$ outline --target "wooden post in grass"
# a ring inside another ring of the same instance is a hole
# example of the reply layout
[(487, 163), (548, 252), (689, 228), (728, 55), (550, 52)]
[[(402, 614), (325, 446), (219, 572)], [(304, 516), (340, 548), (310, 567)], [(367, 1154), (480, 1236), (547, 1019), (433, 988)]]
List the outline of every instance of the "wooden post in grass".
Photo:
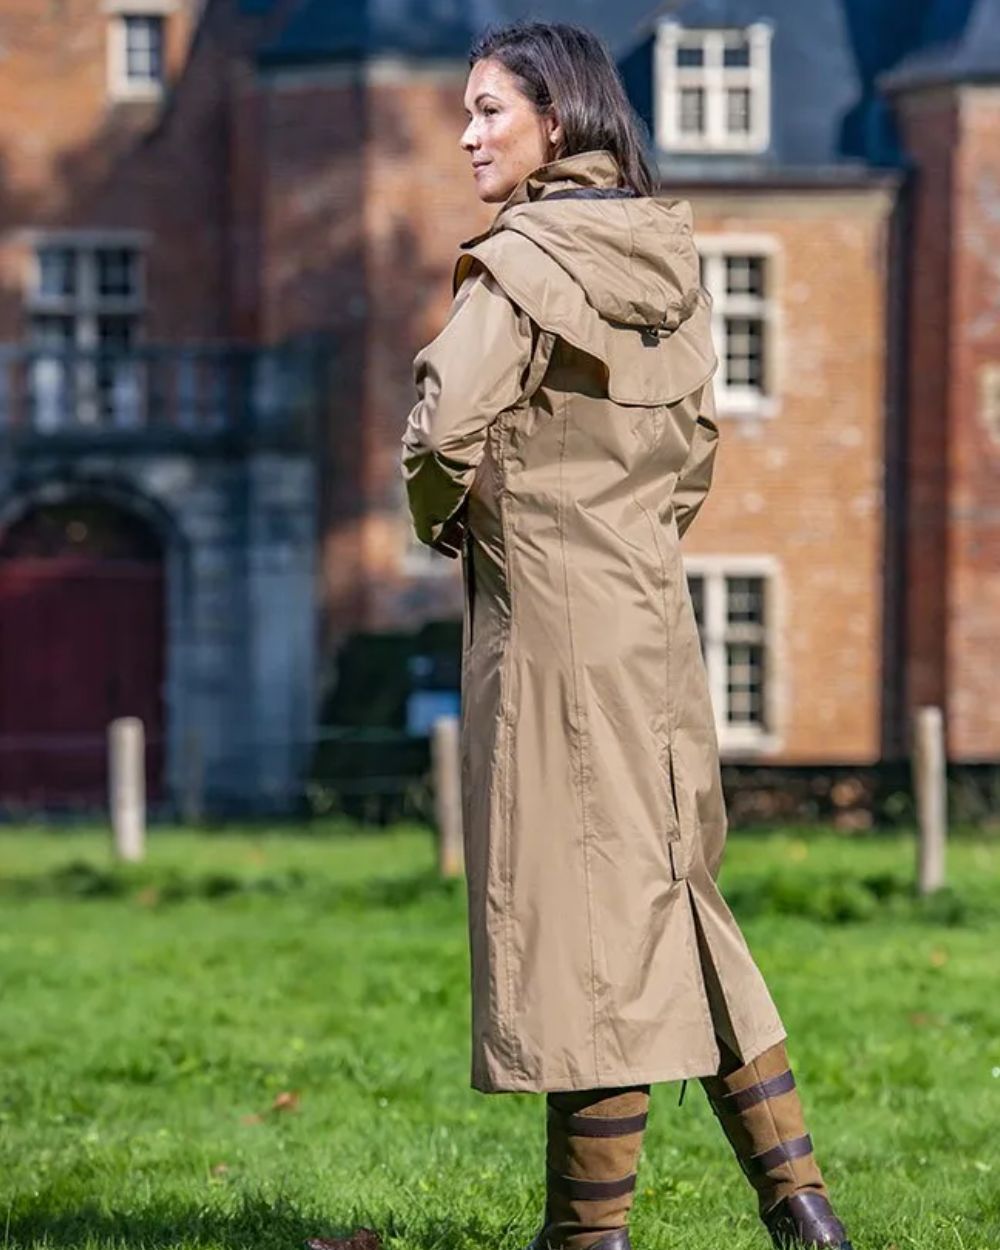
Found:
[(946, 789), (946, 766), (942, 709), (928, 706), (917, 709), (913, 724), (912, 764), (919, 832), (918, 865), (918, 890), (921, 895), (928, 895), (945, 884), (945, 859), (947, 832)]
[(435, 808), (438, 832), (439, 870), (443, 877), (450, 878), (461, 876), (464, 871), (464, 853), (461, 796), (461, 769), (459, 719), (454, 716), (441, 716), (434, 723), (432, 741), (432, 756)]
[(109, 801), (115, 853), (122, 860), (133, 862), (141, 860), (145, 852), (145, 747), (143, 722), (134, 716), (113, 720), (108, 731), (109, 763)]

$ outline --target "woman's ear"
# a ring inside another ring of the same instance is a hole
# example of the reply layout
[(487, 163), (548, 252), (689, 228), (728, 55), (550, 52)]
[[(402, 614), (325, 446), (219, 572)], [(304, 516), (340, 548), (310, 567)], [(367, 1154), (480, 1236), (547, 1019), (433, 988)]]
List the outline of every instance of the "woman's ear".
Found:
[(546, 117), (546, 133), (554, 158), (558, 158), (564, 146), (565, 140), (565, 130), (552, 111)]

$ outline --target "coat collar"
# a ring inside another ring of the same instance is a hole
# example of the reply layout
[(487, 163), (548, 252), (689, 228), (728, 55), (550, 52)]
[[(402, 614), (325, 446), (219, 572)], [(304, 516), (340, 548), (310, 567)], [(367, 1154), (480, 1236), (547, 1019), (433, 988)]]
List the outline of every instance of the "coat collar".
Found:
[(575, 187), (612, 188), (619, 187), (622, 182), (621, 168), (611, 152), (601, 149), (574, 154), (538, 167), (523, 178), (512, 191), (497, 213), (489, 229), (459, 245), (463, 249), (473, 246), (498, 230), (506, 213), (516, 206), (542, 199), (554, 191), (571, 189)]
[(575, 187), (618, 187), (621, 183), (621, 170), (615, 157), (608, 150), (593, 150), (563, 158), (539, 167), (523, 178), (510, 194), (498, 213), (498, 217), (511, 208), (519, 204), (540, 199), (553, 190)]

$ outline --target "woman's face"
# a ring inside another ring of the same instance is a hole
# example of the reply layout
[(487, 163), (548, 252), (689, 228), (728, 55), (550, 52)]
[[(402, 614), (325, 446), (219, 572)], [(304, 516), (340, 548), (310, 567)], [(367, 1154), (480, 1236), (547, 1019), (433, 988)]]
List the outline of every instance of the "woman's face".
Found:
[(470, 72), (465, 93), (465, 108), (469, 121), (460, 141), (463, 148), (470, 154), (478, 197), (485, 202), (503, 202), (521, 180), (534, 169), (553, 160), (563, 137), (562, 128), (551, 114), (541, 116), (520, 89), (517, 78), (496, 59), (487, 58), (475, 63)]

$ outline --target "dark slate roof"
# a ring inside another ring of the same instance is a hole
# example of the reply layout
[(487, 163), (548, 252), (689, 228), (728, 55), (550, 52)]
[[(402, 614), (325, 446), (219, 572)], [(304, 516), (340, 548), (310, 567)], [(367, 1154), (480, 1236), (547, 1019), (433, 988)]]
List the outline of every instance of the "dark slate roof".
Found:
[(614, 50), (630, 40), (654, 7), (649, 0), (619, 0), (612, 6), (605, 0), (552, 0), (540, 3), (529, 0), (300, 0), (283, 31), (261, 54), (262, 61), (270, 64), (338, 60), (377, 55), (404, 55), (412, 57), (464, 58), (472, 41), (487, 26), (528, 17), (586, 25), (607, 39)]
[(355, 0), (299, 0), (279, 34), (259, 55), (263, 64), (277, 65), (353, 60), (390, 54), (413, 59), (464, 59), (472, 41), (487, 25), (528, 17), (587, 25), (606, 39), (618, 59), (633, 104), (651, 129), (653, 108), (653, 49), (657, 24), (665, 15), (691, 26), (745, 26), (761, 20), (772, 24), (772, 146), (766, 154), (751, 157), (673, 156), (662, 158), (665, 176), (703, 180), (854, 180), (873, 168), (904, 164), (883, 85), (900, 86), (916, 81), (1000, 76), (1000, 0), (664, 0)]
[(1000, 0), (937, 0), (927, 17), (920, 47), (880, 79), (880, 86), (891, 91), (937, 83), (1000, 80)]

